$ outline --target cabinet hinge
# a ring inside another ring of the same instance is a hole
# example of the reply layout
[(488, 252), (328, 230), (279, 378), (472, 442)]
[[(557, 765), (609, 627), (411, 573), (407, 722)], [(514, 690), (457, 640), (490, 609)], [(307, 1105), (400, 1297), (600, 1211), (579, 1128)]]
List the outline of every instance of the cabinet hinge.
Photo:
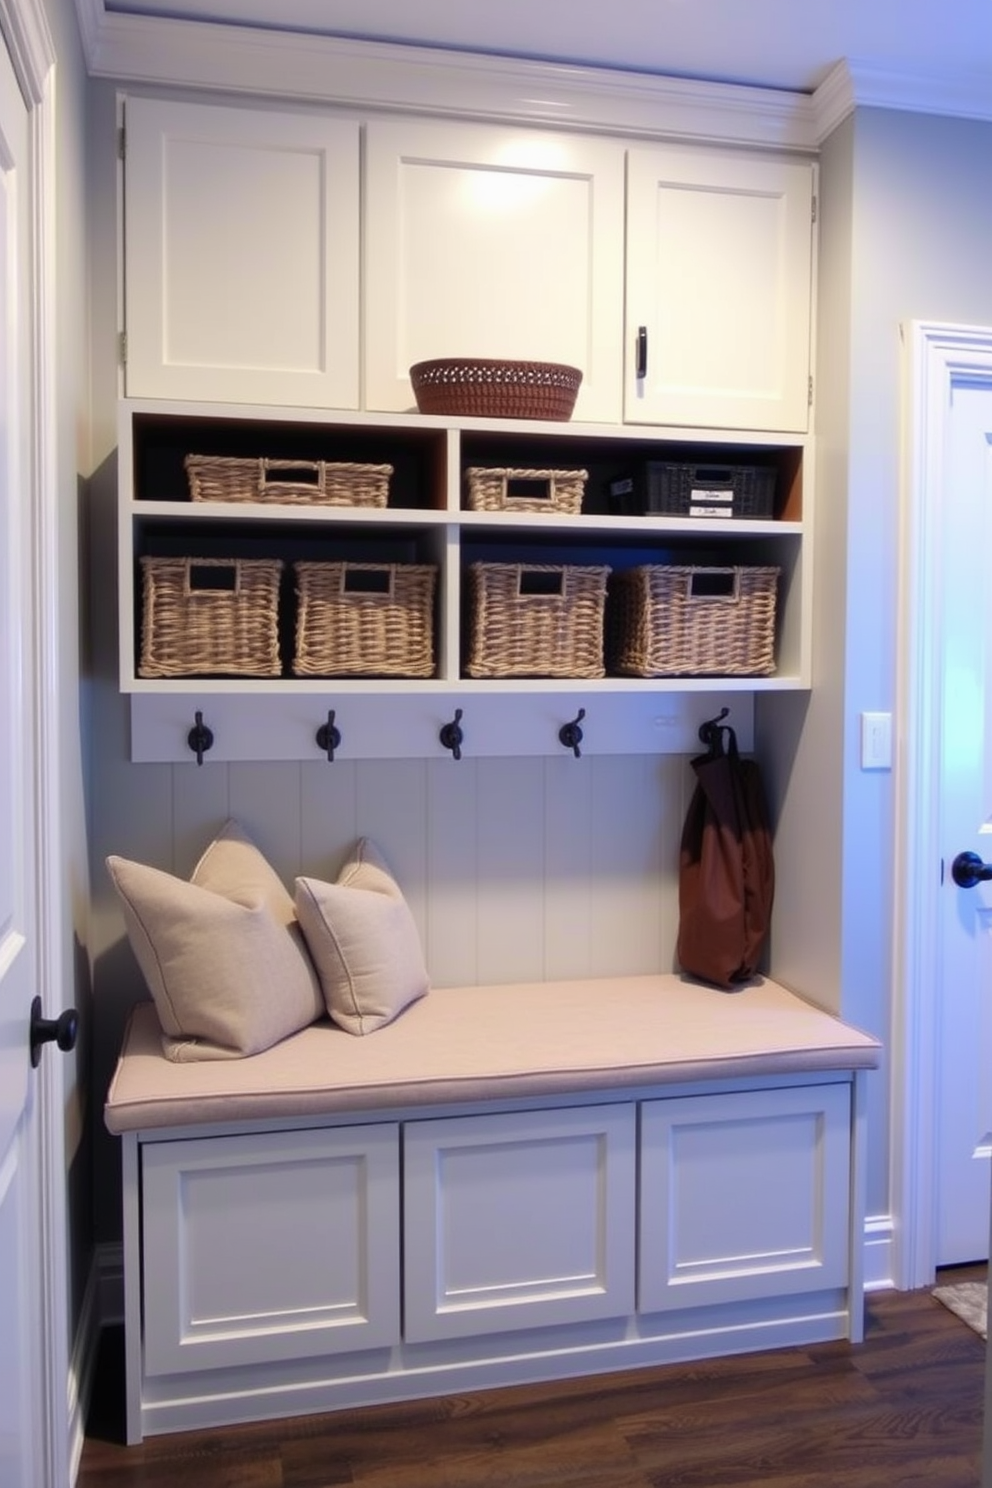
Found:
[(119, 356), (121, 365), (126, 366), (127, 358), (127, 332), (122, 330), (119, 334)]
[(818, 202), (817, 196), (814, 194), (811, 199), (811, 221), (815, 224), (817, 220)]
[(813, 403), (814, 389), (814, 380), (812, 374), (808, 377), (808, 406), (812, 407)]
[(124, 160), (126, 157), (126, 127), (122, 125), (118, 131), (118, 153), (119, 159)]

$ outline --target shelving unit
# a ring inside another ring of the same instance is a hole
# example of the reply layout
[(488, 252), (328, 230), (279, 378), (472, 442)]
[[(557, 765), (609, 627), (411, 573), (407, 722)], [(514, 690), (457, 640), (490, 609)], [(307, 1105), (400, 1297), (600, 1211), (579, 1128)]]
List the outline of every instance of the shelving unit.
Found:
[[(500, 420), (471, 421), (410, 414), (372, 414), (126, 400), (120, 406), (120, 686), (132, 696), (135, 741), (143, 736), (142, 716), (159, 728), (163, 700), (181, 700), (190, 723), (193, 709), (252, 703), (258, 718), (265, 699), (278, 698), (283, 729), (288, 699), (355, 701), (366, 704), (418, 698), (436, 712), (498, 698), (505, 714), (508, 699), (560, 700), (559, 713), (575, 706), (620, 707), (644, 716), (647, 700), (656, 740), (658, 695), (684, 698), (699, 694), (703, 712), (725, 695), (810, 686), (809, 532), (812, 497), (806, 436), (733, 434), (715, 438), (698, 431)], [(469, 678), (464, 675), (467, 640), (465, 574), (470, 562), (606, 563), (614, 568), (655, 561), (712, 565), (774, 563), (780, 567), (775, 672), (766, 677)], [(268, 679), (236, 676), (153, 678), (140, 676), (140, 557), (282, 557), (287, 564), (282, 623), (283, 676)], [(302, 560), (431, 563), (438, 567), (433, 678), (300, 678), (292, 675), (292, 562)], [(386, 508), (283, 505), (261, 502), (191, 502), (183, 463), (186, 453), (392, 463), (394, 470)], [(702, 459), (727, 463), (773, 463), (778, 474), (775, 513), (771, 520), (616, 515), (611, 509), (610, 484), (647, 459)], [(529, 468), (585, 468), (589, 473), (580, 514), (467, 511), (463, 473), (471, 465)], [(263, 757), (285, 757), (284, 746), (263, 742), (252, 724)], [(134, 753), (135, 758), (185, 757), (184, 744), (177, 755)], [(418, 752), (409, 735), (397, 753)]]

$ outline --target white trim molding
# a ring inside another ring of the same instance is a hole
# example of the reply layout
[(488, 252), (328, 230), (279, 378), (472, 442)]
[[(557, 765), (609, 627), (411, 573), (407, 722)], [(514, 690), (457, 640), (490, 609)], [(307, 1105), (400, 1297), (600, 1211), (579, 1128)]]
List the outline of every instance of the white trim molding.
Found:
[(964, 378), (992, 386), (992, 329), (914, 322), (904, 329), (905, 434), (899, 592), (897, 718), (895, 884), (891, 1046), (893, 1051), (892, 1130), (893, 1211), (896, 1237), (895, 1274), (897, 1287), (905, 1290), (932, 1284), (936, 1267), (935, 1197), (938, 1023), (935, 996), (939, 955), (938, 902), (934, 887), (941, 856), (938, 813), (938, 794), (941, 715), (939, 705), (943, 663), (939, 616), (940, 532), (945, 450), (953, 384)]
[(894, 1257), (895, 1253), (895, 1225), (891, 1215), (866, 1216), (864, 1234), (864, 1290), (868, 1292), (892, 1289), (896, 1286)]
[(0, 31), (6, 43), (20, 86), (29, 105), (38, 105), (44, 100), (48, 76), (55, 61), (54, 45), (43, 8), (39, 0), (0, 0)]
[(509, 120), (651, 138), (684, 138), (802, 150), (814, 148), (813, 106), (809, 95), (780, 90), (701, 82), (612, 69), (513, 59), (434, 48), (342, 39), (257, 28), (114, 13), (95, 16), (96, 0), (76, 0), (90, 74), (123, 82), (217, 90), (305, 102), (492, 121)]
[(75, 0), (84, 52), (91, 75), (131, 83), (226, 91), (310, 102), (482, 119), (552, 124), (557, 128), (600, 129), (645, 138), (680, 138), (811, 151), (856, 107), (864, 106), (992, 120), (992, 88), (984, 74), (943, 75), (898, 71), (850, 59), (840, 62), (814, 94), (659, 76), (617, 69), (513, 59), (427, 47), (354, 40), (245, 26), (109, 12), (103, 0)]

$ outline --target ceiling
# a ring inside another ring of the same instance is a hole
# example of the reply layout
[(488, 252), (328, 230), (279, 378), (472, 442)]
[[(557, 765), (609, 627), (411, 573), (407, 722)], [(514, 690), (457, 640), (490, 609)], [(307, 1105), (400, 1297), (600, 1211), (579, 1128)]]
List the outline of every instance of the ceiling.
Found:
[(992, 99), (992, 13), (989, 0), (498, 0), (251, 0), (103, 0), (103, 15), (140, 16), (221, 23), (290, 32), (441, 47), (549, 61), (595, 65), (682, 77), (812, 93), (841, 61), (905, 79), (986, 87)]

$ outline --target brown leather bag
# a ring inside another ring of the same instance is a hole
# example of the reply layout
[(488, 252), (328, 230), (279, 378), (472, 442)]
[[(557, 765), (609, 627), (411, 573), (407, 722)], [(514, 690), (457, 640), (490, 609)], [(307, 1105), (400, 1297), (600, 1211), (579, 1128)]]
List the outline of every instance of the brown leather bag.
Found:
[[(760, 772), (755, 761), (740, 758), (734, 729), (717, 720), (700, 728), (700, 736), (710, 743), (709, 753), (694, 758), (691, 763), (697, 781), (685, 821), (680, 848), (678, 962), (685, 972), (726, 989), (748, 980), (758, 972), (769, 929), (774, 895), (774, 865), (771, 833)], [(722, 735), (730, 736), (725, 748)]]

